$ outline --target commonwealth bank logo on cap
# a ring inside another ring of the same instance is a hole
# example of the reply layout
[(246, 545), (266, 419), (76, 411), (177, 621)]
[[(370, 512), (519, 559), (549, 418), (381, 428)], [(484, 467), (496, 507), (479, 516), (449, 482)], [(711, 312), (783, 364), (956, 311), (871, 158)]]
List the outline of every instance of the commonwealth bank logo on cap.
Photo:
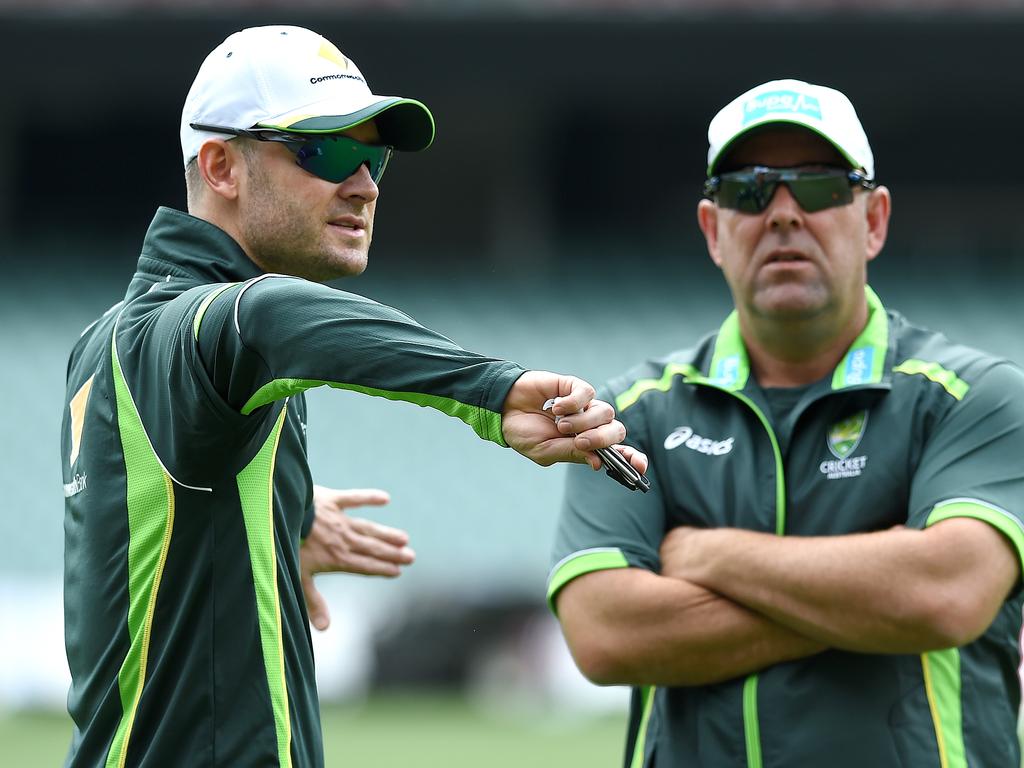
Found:
[(180, 127), (181, 147), (186, 166), (206, 140), (226, 136), (192, 129), (191, 123), (246, 129), (257, 127), (285, 129), (293, 133), (330, 133), (344, 130), (374, 118), (383, 142), (403, 151), (419, 151), (430, 145), (434, 136), (434, 120), (426, 105), (413, 99), (373, 94), (358, 67), (332, 43), (315, 32), (296, 26), (269, 26), (244, 29), (229, 36), (205, 58), (185, 100)]
[(797, 80), (787, 79), (767, 82), (744, 93), (725, 106), (712, 120), (709, 127), (708, 177), (714, 175), (717, 164), (736, 141), (753, 129), (768, 124), (790, 124), (802, 126), (820, 135), (834, 146), (853, 168), (862, 169), (870, 180), (874, 178), (874, 159), (868, 140), (853, 105), (844, 94), (834, 89)]

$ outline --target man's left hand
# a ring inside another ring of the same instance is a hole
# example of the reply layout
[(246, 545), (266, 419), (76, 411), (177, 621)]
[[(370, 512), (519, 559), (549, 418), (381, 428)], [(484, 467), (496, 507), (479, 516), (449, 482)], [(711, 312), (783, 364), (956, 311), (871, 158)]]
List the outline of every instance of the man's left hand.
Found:
[(416, 555), (408, 545), (409, 537), (405, 531), (378, 524), (368, 520), (348, 516), (344, 510), (367, 505), (382, 506), (391, 501), (388, 493), (378, 489), (357, 489), (337, 490), (315, 485), (313, 496), (315, 515), (311, 530), (300, 549), (302, 583), (310, 621), (319, 630), (325, 630), (330, 625), (330, 614), (326, 602), (315, 586), (313, 578), (315, 573), (340, 572), (389, 577), (400, 576), (402, 566), (412, 564)]

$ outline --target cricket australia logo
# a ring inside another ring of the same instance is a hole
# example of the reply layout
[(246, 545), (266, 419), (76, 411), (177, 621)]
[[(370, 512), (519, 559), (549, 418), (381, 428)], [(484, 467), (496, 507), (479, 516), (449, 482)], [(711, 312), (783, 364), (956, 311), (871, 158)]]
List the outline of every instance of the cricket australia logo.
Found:
[(827, 435), (827, 445), (835, 460), (823, 460), (818, 468), (829, 480), (857, 477), (861, 475), (867, 462), (867, 456), (851, 456), (859, 445), (865, 431), (868, 417), (867, 411), (861, 411), (838, 422), (831, 427)]

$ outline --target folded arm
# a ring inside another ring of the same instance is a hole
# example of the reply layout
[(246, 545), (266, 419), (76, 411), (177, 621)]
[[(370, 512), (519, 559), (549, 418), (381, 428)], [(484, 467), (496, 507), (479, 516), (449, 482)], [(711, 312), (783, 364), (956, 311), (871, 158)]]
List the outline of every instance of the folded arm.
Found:
[(923, 530), (897, 528), (886, 531), (827, 537), (782, 537), (742, 530), (678, 528), (670, 531), (661, 549), (666, 574), (704, 587), (820, 643), (852, 651), (880, 653), (913, 653), (962, 645), (975, 639), (986, 630), (1020, 576), (1019, 559), (1009, 540), (992, 526), (974, 518), (951, 518)]
[(697, 686), (735, 678), (780, 662), (808, 656), (824, 650), (824, 644), (809, 639), (700, 586), (637, 568), (621, 568), (590, 572), (571, 580), (557, 595), (558, 616), (573, 656), (584, 675), (598, 684)]

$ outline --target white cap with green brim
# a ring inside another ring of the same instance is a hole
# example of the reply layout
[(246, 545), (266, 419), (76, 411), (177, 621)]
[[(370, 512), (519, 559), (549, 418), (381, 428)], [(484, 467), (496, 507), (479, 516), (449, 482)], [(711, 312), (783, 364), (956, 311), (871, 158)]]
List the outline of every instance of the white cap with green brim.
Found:
[(714, 175), (717, 165), (736, 141), (756, 128), (771, 124), (790, 124), (804, 127), (816, 133), (832, 144), (854, 169), (861, 169), (869, 180), (874, 178), (874, 157), (865, 133), (851, 101), (838, 90), (793, 79), (771, 81), (750, 89), (725, 106), (712, 120), (709, 127), (708, 177)]
[(240, 129), (273, 128), (300, 134), (336, 133), (374, 119), (383, 143), (404, 151), (418, 151), (430, 146), (434, 136), (434, 119), (426, 106), (415, 99), (374, 95), (354, 62), (327, 39), (310, 30), (293, 26), (269, 26), (244, 29), (229, 36), (206, 57), (186, 97), (181, 119), (180, 136), (185, 166), (197, 155), (201, 145), (212, 138), (225, 139), (223, 134), (192, 129), (191, 123)]

